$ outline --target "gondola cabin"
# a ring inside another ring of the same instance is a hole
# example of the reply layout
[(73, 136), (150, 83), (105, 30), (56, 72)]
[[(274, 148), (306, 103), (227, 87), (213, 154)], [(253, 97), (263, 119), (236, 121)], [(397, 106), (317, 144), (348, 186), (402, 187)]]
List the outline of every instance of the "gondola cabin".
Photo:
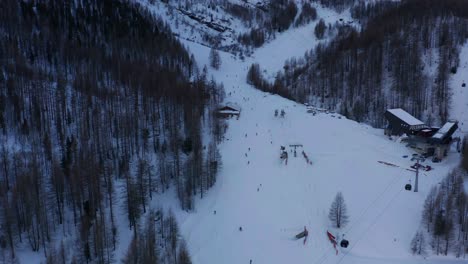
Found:
[(349, 241), (345, 239), (344, 239), (340, 242), (340, 246), (344, 248), (347, 248), (349, 244)]

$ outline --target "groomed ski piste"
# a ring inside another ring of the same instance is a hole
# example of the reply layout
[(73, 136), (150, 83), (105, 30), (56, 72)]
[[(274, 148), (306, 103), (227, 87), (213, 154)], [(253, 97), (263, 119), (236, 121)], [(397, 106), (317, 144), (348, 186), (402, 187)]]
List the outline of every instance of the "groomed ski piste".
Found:
[[(419, 229), (424, 199), (431, 187), (438, 184), (461, 160), (454, 147), (442, 163), (424, 162), (435, 169), (420, 174), (418, 193), (404, 190), (404, 185), (410, 182), (414, 185), (415, 173), (407, 170), (414, 162), (402, 156), (415, 153), (400, 143), (388, 139), (381, 130), (345, 118), (338, 114), (328, 113), (309, 114), (305, 106), (278, 96), (258, 91), (246, 83), (246, 75), (249, 65), (255, 61), (270, 71), (290, 57), (287, 51), (302, 47), (299, 41), (287, 40), (289, 34), (284, 34), (260, 49), (251, 58), (241, 61), (226, 53), (221, 53), (222, 65), (220, 71), (210, 70), (216, 81), (223, 83), (227, 94), (226, 101), (238, 104), (242, 111), (239, 119), (230, 119), (221, 151), (223, 165), (216, 184), (203, 199), (198, 199), (195, 213), (177, 212), (183, 236), (187, 241), (194, 263), (259, 263), (465, 263), (466, 260), (449, 257), (434, 256), (429, 248), (427, 257), (413, 256), (410, 252), (410, 241)], [(329, 207), (338, 191), (343, 193), (351, 221), (343, 228), (335, 230), (328, 218)], [(195, 56), (200, 65), (208, 64), (209, 48), (189, 42), (184, 42)], [(340, 240), (343, 236), (351, 242), (346, 250), (339, 247), (337, 255), (326, 234), (329, 229)], [(310, 233), (304, 246), (301, 240), (294, 240), (294, 236), (303, 230), (305, 225)], [(288, 165), (283, 164), (280, 159), (280, 146), (285, 146), (289, 153)], [(302, 144), (295, 157), (290, 151), (289, 144)], [(273, 116), (276, 109), (285, 111), (285, 118)], [(307, 164), (301, 153), (303, 149), (313, 164)], [(276, 56), (275, 65), (261, 63), (270, 60), (272, 56)], [(389, 166), (378, 161), (384, 161), (398, 166)], [(280, 47), (276, 42), (282, 42), (288, 45)], [(458, 116), (461, 123), (467, 116)]]
[[(280, 70), (287, 59), (300, 55), (318, 43), (311, 31), (305, 28), (291, 29), (278, 35), (276, 39), (255, 51), (252, 57), (242, 61), (229, 54), (221, 52), (222, 62), (220, 70), (209, 70), (217, 82), (223, 83), (226, 91), (226, 101), (238, 104), (242, 111), (239, 119), (230, 119), (224, 141), (220, 147), (223, 165), (216, 184), (203, 199), (197, 199), (195, 213), (176, 211), (183, 235), (187, 242), (194, 263), (257, 263), (357, 263), (361, 264), (400, 263), (465, 263), (466, 260), (433, 255), (429, 247), (427, 257), (413, 256), (410, 252), (410, 243), (415, 233), (419, 230), (424, 199), (431, 187), (438, 184), (460, 161), (460, 157), (453, 147), (443, 163), (424, 162), (435, 169), (420, 174), (418, 193), (404, 190), (404, 185), (410, 182), (414, 187), (415, 173), (407, 170), (414, 162), (402, 156), (414, 154), (412, 150), (384, 136), (383, 130), (373, 128), (331, 113), (309, 114), (305, 106), (274, 95), (258, 91), (246, 83), (247, 68), (254, 62), (259, 63), (265, 76), (271, 77)], [(468, 44), (461, 51), (460, 71), (453, 77), (452, 87), (454, 95), (451, 117), (460, 120), (460, 131), (465, 131), (468, 120), (467, 91), (461, 90), (460, 82), (462, 78), (468, 79), (468, 68), (462, 66), (468, 63)], [(328, 218), (329, 207), (338, 191), (343, 193), (350, 217), (349, 222), (344, 228), (334, 229)], [(189, 41), (184, 41), (196, 58), (199, 66), (208, 65), (209, 48)], [(338, 247), (338, 255), (326, 235), (327, 229), (337, 237), (339, 242), (343, 236), (351, 242), (347, 249)], [(301, 144), (296, 157), (290, 152), (287, 166), (280, 159), (280, 147), (284, 145), (289, 152), (289, 144)], [(305, 225), (310, 233), (304, 246), (301, 239), (295, 241), (294, 236), (303, 230)], [(273, 116), (276, 109), (285, 111), (285, 118)], [(301, 153), (303, 149), (313, 164), (307, 164)], [(398, 166), (388, 166), (377, 161), (384, 161)]]
[[(219, 71), (208, 67), (208, 74), (225, 87), (226, 101), (241, 106), (240, 119), (229, 119), (224, 141), (220, 146), (222, 167), (214, 187), (209, 190), (202, 199), (197, 198), (194, 213), (180, 210), (174, 192), (168, 192), (153, 199), (152, 208), (171, 208), (179, 222), (181, 235), (186, 241), (194, 264), (249, 264), (251, 259), (253, 264), (331, 264), (344, 263), (349, 264), (438, 263), (447, 264), (466, 263), (467, 259), (457, 259), (452, 256), (435, 256), (429, 247), (427, 257), (415, 256), (410, 253), (410, 241), (419, 229), (424, 200), (431, 187), (438, 184), (461, 160), (453, 147), (441, 163), (424, 162), (434, 170), (420, 173), (419, 192), (406, 191), (403, 186), (410, 182), (414, 185), (415, 173), (407, 170), (414, 162), (402, 156), (415, 153), (403, 144), (384, 136), (383, 130), (361, 124), (334, 113), (307, 113), (306, 106), (275, 95), (258, 91), (246, 83), (247, 69), (253, 63), (260, 63), (264, 76), (271, 80), (287, 59), (300, 56), (320, 42), (312, 34), (316, 21), (303, 27), (291, 29), (278, 35), (243, 61), (231, 54), (220, 52), (222, 63)], [(450, 117), (459, 120), (459, 133), (468, 133), (468, 87), (461, 87), (462, 82), (468, 84), (468, 42), (460, 51), (460, 66), (450, 83), (452, 90), (452, 106)], [(334, 228), (328, 218), (329, 208), (337, 192), (342, 192), (348, 209), (349, 223), (342, 229)], [(118, 263), (126, 253), (133, 231), (128, 229), (128, 221), (124, 209), (116, 219), (119, 226), (119, 243), (114, 255)], [(208, 64), (209, 47), (186, 40), (191, 38), (179, 32), (180, 39), (194, 55), (200, 68)], [(318, 7), (319, 16), (329, 23), (339, 19), (350, 20), (349, 13), (338, 14), (332, 10)], [(38, 259), (43, 258), (43, 252), (32, 252), (25, 249), (18, 253), (19, 263), (39, 263)], [(338, 243), (344, 236), (350, 243), (347, 249), (337, 246), (337, 254), (327, 236), (327, 230), (337, 237)], [(289, 154), (287, 165), (280, 159), (280, 146), (285, 146)], [(305, 229), (309, 230), (306, 243), (294, 237)], [(295, 158), (290, 148), (291, 144), (302, 144)], [(275, 110), (285, 110), (284, 118), (274, 116)], [(303, 150), (312, 164), (305, 162)], [(153, 10), (164, 16), (163, 10)]]
[[(403, 144), (388, 139), (381, 130), (345, 118), (338, 114), (328, 113), (309, 114), (305, 106), (278, 96), (258, 91), (246, 83), (247, 69), (253, 63), (259, 63), (265, 77), (271, 79), (282, 67), (287, 59), (300, 56), (320, 42), (313, 36), (313, 24), (289, 30), (277, 36), (273, 41), (256, 50), (252, 56), (242, 61), (230, 54), (221, 52), (222, 64), (220, 70), (207, 69), (216, 81), (225, 85), (226, 101), (239, 105), (241, 109), (240, 119), (228, 119), (228, 128), (220, 148), (223, 165), (216, 184), (203, 199), (197, 199), (195, 212), (188, 213), (175, 209), (182, 235), (187, 242), (194, 264), (221, 263), (225, 264), (254, 263), (282, 264), (287, 263), (310, 263), (314, 264), (331, 263), (381, 264), (394, 263), (466, 263), (466, 259), (457, 259), (452, 256), (435, 256), (429, 247), (427, 257), (415, 256), (410, 253), (410, 242), (420, 226), (423, 203), (430, 188), (440, 182), (461, 160), (454, 147), (442, 163), (424, 162), (435, 169), (420, 174), (418, 193), (404, 190), (404, 185), (410, 183), (414, 185), (415, 173), (406, 169), (415, 163), (402, 156), (415, 153)], [(460, 131), (466, 131), (468, 104), (467, 91), (461, 90), (459, 83), (463, 78), (468, 79), (468, 54), (468, 44), (461, 51), (460, 71), (453, 77), (453, 107), (451, 117), (459, 120)], [(351, 221), (343, 228), (337, 230), (328, 219), (329, 208), (338, 191), (343, 193)], [(208, 65), (209, 47), (181, 39), (195, 56), (200, 67)], [(337, 254), (326, 234), (327, 229), (337, 237), (338, 242), (344, 237), (351, 243), (347, 249), (337, 246)], [(325, 8), (318, 13), (331, 22), (343, 16), (346, 21), (348, 14), (337, 14)], [(302, 239), (295, 240), (295, 235), (303, 230), (305, 225), (309, 233), (305, 245)], [(280, 159), (280, 149), (284, 145), (289, 154), (287, 166)], [(290, 144), (302, 144), (294, 158)], [(167, 207), (175, 199), (168, 197), (159, 201)], [(274, 116), (274, 111), (283, 109), (286, 113), (284, 118)], [(312, 164), (306, 164), (301, 151), (306, 153)], [(382, 161), (398, 166), (389, 166), (378, 161)]]

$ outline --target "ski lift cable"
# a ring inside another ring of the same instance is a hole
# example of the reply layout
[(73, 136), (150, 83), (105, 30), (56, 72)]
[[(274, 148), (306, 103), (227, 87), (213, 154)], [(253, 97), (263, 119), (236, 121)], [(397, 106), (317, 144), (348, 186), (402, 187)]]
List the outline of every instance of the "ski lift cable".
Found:
[[(394, 178), (385, 188), (366, 208), (359, 216), (356, 220), (352, 221), (355, 223), (349, 226), (343, 233), (349, 233), (355, 227), (357, 223), (360, 223), (362, 219), (366, 214), (370, 208), (374, 206), (387, 192), (391, 186), (395, 184), (400, 178), (399, 176), (395, 176)], [(328, 259), (330, 252), (334, 252), (331, 249), (327, 251), (322, 255), (322, 257), (315, 263), (320, 264), (324, 263), (326, 259)], [(399, 194), (402, 190), (400, 190)], [(352, 246), (351, 249), (353, 248)]]
[(401, 180), (401, 178), (398, 174), (397, 176), (394, 176), (394, 178), (377, 197), (378, 198), (374, 199), (360, 215), (354, 223), (349, 226), (343, 233), (347, 233), (353, 229), (356, 225), (356, 224), (360, 223), (362, 219), (371, 207), (373, 207), (384, 195), (389, 189), (392, 185), (393, 185), (399, 180)]
[[(395, 184), (399, 178), (399, 176), (395, 176), (393, 180), (387, 185), (383, 192), (380, 193), (368, 206), (360, 215), (357, 219), (358, 220), (353, 221), (354, 223), (346, 229), (343, 233), (347, 233), (351, 231), (355, 227), (357, 223), (360, 223), (362, 218), (364, 217), (368, 210), (376, 204), (378, 200), (380, 200), (390, 187), (391, 186)], [(322, 256), (316, 263), (324, 263), (325, 260), (329, 258), (330, 252), (334, 252), (331, 249), (326, 252)]]
[(342, 261), (364, 237), (369, 231), (372, 227), (374, 227), (377, 222), (381, 217), (393, 203), (402, 191), (404, 189), (400, 189), (400, 191), (395, 194), (390, 201), (386, 206), (377, 216), (372, 223), (362, 234), (351, 247), (349, 250), (350, 251), (345, 252), (338, 262), (336, 263), (338, 264), (342, 262)]

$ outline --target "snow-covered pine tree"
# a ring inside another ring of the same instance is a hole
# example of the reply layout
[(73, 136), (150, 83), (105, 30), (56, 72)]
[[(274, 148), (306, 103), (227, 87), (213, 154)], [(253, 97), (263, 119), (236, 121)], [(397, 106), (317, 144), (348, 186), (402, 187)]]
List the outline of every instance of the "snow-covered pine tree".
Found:
[(461, 144), (462, 144), (461, 151), (462, 155), (462, 159), (461, 166), (464, 170), (468, 172), (468, 139), (465, 137), (464, 137)]
[(415, 235), (411, 242), (411, 250), (412, 254), (424, 255), (426, 253), (425, 248), (425, 240), (424, 235), (422, 231), (418, 231)]
[(185, 241), (183, 239), (180, 243), (179, 248), (178, 259), (178, 263), (181, 264), (190, 264), (192, 263), (189, 252), (188, 252)]
[(344, 226), (348, 223), (349, 217), (347, 213), (347, 209), (345, 203), (344, 198), (341, 192), (338, 192), (330, 208), (329, 214), (329, 218), (332, 223), (338, 228), (340, 228)]
[(209, 58), (210, 66), (213, 67), (215, 69), (219, 69), (221, 65), (221, 59), (218, 51), (213, 48), (212, 47), (209, 54)]
[(315, 36), (319, 39), (322, 39), (324, 36), (325, 32), (327, 28), (325, 23), (323, 19), (320, 19), (320, 20), (317, 24), (314, 30), (314, 32)]

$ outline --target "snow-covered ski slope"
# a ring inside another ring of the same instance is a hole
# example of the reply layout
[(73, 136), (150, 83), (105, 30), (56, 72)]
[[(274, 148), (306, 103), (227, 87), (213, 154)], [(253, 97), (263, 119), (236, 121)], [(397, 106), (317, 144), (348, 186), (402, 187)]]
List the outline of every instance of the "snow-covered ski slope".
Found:
[[(226, 101), (238, 103), (242, 109), (241, 118), (229, 120), (225, 141), (221, 146), (223, 167), (216, 184), (202, 200), (197, 201), (196, 213), (179, 214), (182, 232), (188, 243), (194, 263), (249, 263), (250, 258), (255, 263), (428, 263), (424, 259), (412, 256), (409, 252), (410, 241), (419, 227), (423, 202), (430, 187), (437, 184), (459, 161), (459, 155), (453, 149), (444, 163), (429, 164), (436, 169), (420, 174), (419, 193), (405, 191), (403, 187), (410, 179), (414, 182), (414, 173), (407, 170), (414, 162), (401, 156), (413, 154), (410, 149), (385, 137), (383, 131), (343, 118), (336, 114), (320, 113), (314, 116), (306, 111), (306, 107), (278, 96), (257, 91), (245, 82), (246, 71), (253, 59), (242, 62), (223, 52), (221, 70), (211, 72), (217, 81), (224, 83), (227, 95)], [(327, 217), (330, 204), (338, 191), (343, 192), (350, 216), (350, 223), (341, 230), (333, 229)], [(256, 62), (268, 61), (272, 53), (279, 59), (286, 59), (288, 50), (296, 48), (291, 46), (278, 49), (272, 44), (261, 49), (276, 48), (269, 50), (260, 50), (254, 56)], [(325, 233), (327, 229), (338, 235), (344, 234), (350, 242), (348, 249), (340, 249), (337, 256)], [(288, 146), (301, 143), (304, 147), (298, 150), (297, 157), (290, 153), (287, 165), (280, 162), (280, 146)], [(209, 51), (206, 47), (186, 42), (201, 65), (206, 64)], [(306, 225), (309, 231), (309, 237), (306, 245), (292, 239)], [(461, 263), (464, 261), (430, 257), (432, 263)], [(287, 112), (284, 118), (274, 117), (275, 108)], [(301, 153), (303, 149), (314, 164), (307, 164)], [(395, 167), (382, 164), (377, 161), (384, 161), (401, 166)]]
[[(318, 43), (313, 34), (313, 24), (278, 34), (276, 38), (255, 51), (251, 57), (242, 61), (229, 54), (221, 52), (222, 61), (221, 70), (208, 70), (217, 82), (223, 83), (227, 94), (226, 102), (237, 103), (241, 108), (241, 118), (229, 120), (225, 140), (220, 147), (223, 165), (216, 184), (201, 200), (197, 200), (195, 213), (175, 211), (195, 264), (226, 263), (264, 263), (268, 264), (301, 263), (464, 263), (467, 261), (429, 255), (426, 259), (409, 253), (410, 242), (420, 226), (422, 205), (430, 187), (437, 184), (459, 161), (459, 154), (453, 149), (442, 163), (424, 162), (434, 167), (432, 171), (420, 173), (419, 193), (404, 190), (404, 185), (410, 181), (414, 185), (414, 172), (406, 170), (415, 162), (401, 156), (413, 154), (412, 150), (384, 136), (383, 131), (349, 120), (336, 114), (319, 113), (314, 116), (308, 112), (305, 106), (277, 96), (257, 91), (246, 83), (246, 74), (249, 66), (256, 61), (265, 70), (264, 74), (270, 78), (283, 67), (284, 61), (294, 56), (300, 56)], [(333, 229), (328, 219), (328, 211), (331, 203), (338, 190), (343, 193), (351, 221), (341, 230)], [(181, 39), (195, 56), (200, 67), (208, 64), (209, 47)], [(339, 248), (337, 256), (326, 235), (327, 230), (350, 241), (350, 246), (346, 249)], [(466, 119), (465, 112), (468, 108), (462, 97), (454, 96), (453, 118), (461, 120)], [(303, 148), (298, 149), (296, 158), (290, 151), (287, 166), (280, 161), (280, 146), (286, 146), (289, 152), (289, 144), (302, 144)], [(323, 10), (318, 15), (332, 21), (349, 15)], [(301, 240), (293, 240), (294, 236), (303, 230), (305, 225), (310, 232), (307, 242), (304, 246)], [(283, 118), (273, 116), (276, 109), (284, 109), (287, 115)], [(307, 164), (301, 153), (303, 149), (313, 164)], [(389, 162), (400, 167), (388, 166), (377, 161)]]
[[(149, 10), (158, 14), (171, 28), (174, 33), (182, 40), (186, 40), (208, 46), (212, 45), (206, 38), (219, 40), (218, 47), (223, 50), (230, 50), (234, 54), (233, 46), (239, 46), (237, 52), (240, 50), (246, 51), (251, 49), (238, 44), (238, 34), (248, 33), (255, 25), (248, 25), (237, 17), (230, 14), (220, 7), (210, 8), (202, 0), (193, 1), (188, 10), (183, 3), (158, 1), (140, 0), (135, 0), (139, 3), (144, 6)], [(267, 44), (277, 47), (287, 47), (290, 40), (301, 47), (297, 49), (290, 49), (287, 54), (297, 57), (302, 57), (306, 51), (316, 46), (319, 42), (314, 35), (314, 29), (319, 20), (323, 19), (326, 24), (344, 23), (354, 27), (361, 27), (357, 21), (349, 24), (352, 20), (349, 10), (339, 13), (333, 9), (327, 8), (313, 2), (312, 5), (316, 9), (318, 16), (316, 20), (297, 28), (291, 27), (283, 33), (276, 34), (268, 37)], [(266, 66), (274, 66), (274, 71), (267, 76), (271, 80), (275, 77), (276, 71), (280, 70), (284, 64), (284, 60), (277, 60), (275, 54), (268, 54), (268, 56), (264, 56)], [(229, 3), (255, 9), (256, 4), (265, 1), (243, 0), (228, 0)], [(224, 32), (217, 31), (207, 26), (205, 22), (212, 22), (227, 28)], [(298, 9), (297, 18), (301, 12), (303, 0), (295, 0)], [(196, 21), (185, 14), (182, 11), (198, 16), (201, 21)], [(322, 42), (330, 38), (335, 32), (328, 32)], [(257, 51), (255, 56), (262, 55), (258, 53), (266, 49), (261, 49)]]
[[(453, 75), (450, 83), (452, 100), (451, 105), (450, 117), (459, 121), (459, 136), (464, 136), (462, 135), (468, 136), (468, 42), (466, 42), (464, 46), (461, 48), (459, 57), (460, 61), (457, 73)], [(461, 86), (465, 83), (465, 87)]]

